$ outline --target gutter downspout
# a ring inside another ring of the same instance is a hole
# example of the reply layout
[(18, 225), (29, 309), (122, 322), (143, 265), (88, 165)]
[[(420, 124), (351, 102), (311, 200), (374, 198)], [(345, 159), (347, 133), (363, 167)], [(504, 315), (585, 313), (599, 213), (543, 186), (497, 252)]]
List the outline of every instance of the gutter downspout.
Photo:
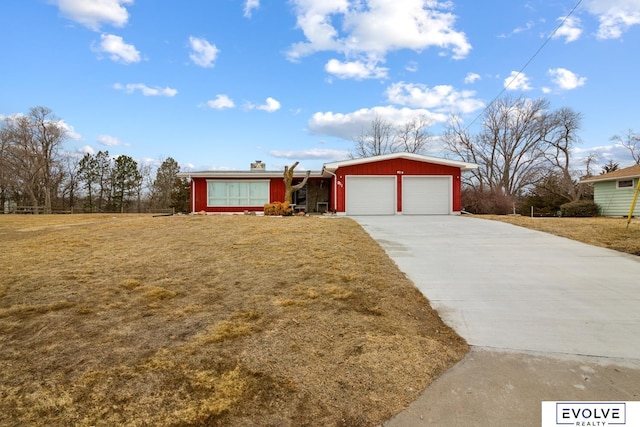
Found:
[(323, 170), (327, 172), (333, 176), (333, 196), (334, 200), (333, 202), (334, 212), (338, 213), (337, 212), (337, 175), (334, 173), (326, 169)]

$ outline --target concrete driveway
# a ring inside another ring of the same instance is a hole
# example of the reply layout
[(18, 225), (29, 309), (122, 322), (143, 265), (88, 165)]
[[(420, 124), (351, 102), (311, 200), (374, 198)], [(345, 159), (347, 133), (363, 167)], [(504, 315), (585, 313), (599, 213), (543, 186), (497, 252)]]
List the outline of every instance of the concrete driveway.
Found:
[[(512, 421), (524, 425), (540, 425), (540, 401), (545, 400), (640, 400), (640, 258), (503, 223), (469, 217), (451, 216), (373, 216), (353, 218), (379, 243), (429, 300), (445, 322), (465, 338), (473, 348), (467, 358), (433, 384), (413, 406), (385, 426), (452, 425), (471, 421), (483, 413), (475, 425), (502, 425), (511, 410)], [(453, 411), (450, 405), (455, 394), (465, 409)], [(505, 393), (523, 404), (516, 408), (504, 401)], [(447, 401), (438, 409), (438, 397)]]

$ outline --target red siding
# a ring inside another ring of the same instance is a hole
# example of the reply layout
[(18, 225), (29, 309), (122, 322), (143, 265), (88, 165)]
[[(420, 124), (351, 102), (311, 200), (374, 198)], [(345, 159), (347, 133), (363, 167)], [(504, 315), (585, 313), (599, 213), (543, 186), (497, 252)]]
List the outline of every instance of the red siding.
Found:
[[(231, 212), (254, 211), (263, 212), (264, 206), (216, 207), (211, 207), (207, 206), (207, 181), (213, 178), (193, 178), (191, 184), (192, 198), (194, 195), (194, 185), (195, 187), (195, 207), (193, 199), (191, 200), (192, 212), (222, 212), (220, 213)], [(270, 178), (270, 189), (269, 202), (284, 201), (285, 186), (282, 178)], [(255, 180), (255, 178), (238, 178), (234, 179), (224, 178), (220, 179), (225, 181), (232, 180)]]
[[(345, 176), (350, 175), (395, 175), (399, 177), (403, 175), (421, 175), (452, 176), (452, 198), (453, 202), (452, 209), (455, 213), (461, 211), (461, 189), (460, 168), (449, 166), (422, 162), (406, 159), (393, 159), (383, 161), (373, 162), (337, 168), (336, 173), (338, 184), (335, 188), (337, 188), (337, 212), (346, 212), (345, 187)], [(402, 179), (397, 179), (397, 212), (401, 212), (402, 208)]]

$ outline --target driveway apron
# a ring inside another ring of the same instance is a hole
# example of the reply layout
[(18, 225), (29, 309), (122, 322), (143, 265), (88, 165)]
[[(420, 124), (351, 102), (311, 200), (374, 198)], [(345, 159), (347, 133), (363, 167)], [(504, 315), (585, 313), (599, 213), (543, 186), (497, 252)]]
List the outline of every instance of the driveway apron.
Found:
[(469, 345), (499, 350), (537, 352), (549, 354), (590, 356), (640, 361), (640, 258), (500, 222), (457, 216), (363, 216), (353, 218), (378, 242), (428, 299), (444, 321), (466, 339)]

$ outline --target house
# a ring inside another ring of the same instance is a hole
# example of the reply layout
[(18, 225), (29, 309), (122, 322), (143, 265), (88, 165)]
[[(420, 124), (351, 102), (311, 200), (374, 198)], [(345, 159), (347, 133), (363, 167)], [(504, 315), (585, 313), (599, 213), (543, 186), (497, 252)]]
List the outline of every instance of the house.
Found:
[[(383, 215), (406, 214), (420, 215), (435, 214), (456, 214), (461, 212), (461, 173), (478, 167), (474, 164), (409, 153), (395, 153), (384, 155), (333, 162), (324, 164), (321, 171), (312, 171), (305, 187), (295, 193), (293, 202), (297, 208), (309, 213), (333, 212), (349, 215)], [(256, 160), (248, 171), (216, 171), (180, 173), (179, 176), (190, 178), (191, 185), (191, 212), (227, 212), (262, 211), (264, 204), (277, 201), (283, 201), (285, 188), (282, 171), (267, 171), (264, 163)], [(294, 170), (294, 183), (302, 181), (307, 172)]]
[[(606, 216), (627, 216), (630, 210), (636, 188), (640, 179), (640, 165), (636, 165), (605, 174), (583, 179), (581, 183), (592, 183), (594, 187), (594, 200), (601, 210), (601, 215)], [(640, 214), (640, 203), (637, 203), (633, 213), (636, 216)]]

